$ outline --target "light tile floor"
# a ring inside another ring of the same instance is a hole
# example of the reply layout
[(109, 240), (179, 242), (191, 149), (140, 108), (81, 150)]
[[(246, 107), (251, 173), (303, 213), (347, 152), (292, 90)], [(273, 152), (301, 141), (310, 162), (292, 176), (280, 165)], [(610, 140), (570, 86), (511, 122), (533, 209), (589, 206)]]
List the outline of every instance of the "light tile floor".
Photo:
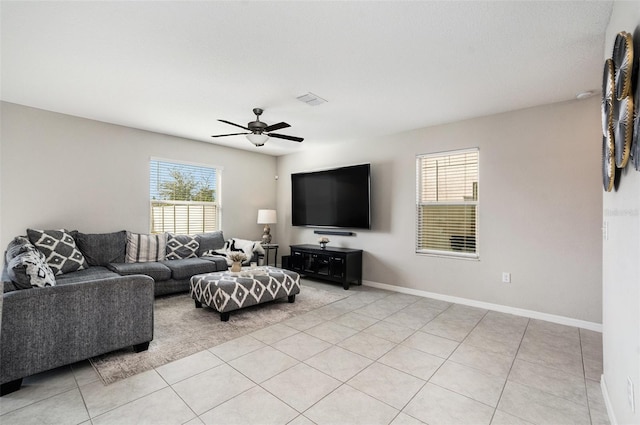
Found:
[[(0, 398), (0, 424), (12, 424), (243, 424), (431, 424), (609, 424), (599, 384), (602, 368), (602, 337), (596, 332), (362, 286), (345, 292), (339, 285), (303, 280), (304, 284), (344, 294), (347, 298), (188, 357), (104, 387), (88, 361), (26, 378), (21, 391)], [(211, 320), (220, 320), (213, 311)]]

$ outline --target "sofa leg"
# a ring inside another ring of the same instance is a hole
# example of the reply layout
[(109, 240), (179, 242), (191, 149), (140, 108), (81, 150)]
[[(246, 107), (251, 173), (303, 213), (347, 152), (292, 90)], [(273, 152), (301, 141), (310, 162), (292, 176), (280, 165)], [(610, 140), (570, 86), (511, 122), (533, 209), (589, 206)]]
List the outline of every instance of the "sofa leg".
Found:
[(134, 345), (133, 346), (134, 352), (139, 353), (148, 350), (150, 342), (146, 342)]
[(293, 295), (289, 295), (288, 298), (288, 302), (290, 303), (294, 303), (295, 301), (296, 296), (294, 293)]
[(226, 322), (229, 320), (230, 316), (230, 312), (222, 312), (221, 311), (220, 316), (221, 321)]
[(195, 302), (195, 308), (202, 308), (202, 303), (200, 301), (196, 300), (194, 300)]
[(13, 392), (18, 391), (21, 387), (23, 379), (21, 378), (16, 380), (5, 383), (0, 385), (0, 397)]

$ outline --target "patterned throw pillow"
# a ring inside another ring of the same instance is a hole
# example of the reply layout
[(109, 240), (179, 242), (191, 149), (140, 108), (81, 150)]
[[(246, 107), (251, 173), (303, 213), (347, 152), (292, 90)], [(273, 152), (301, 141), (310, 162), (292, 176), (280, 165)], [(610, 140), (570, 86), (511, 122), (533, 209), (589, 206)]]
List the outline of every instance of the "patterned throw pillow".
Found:
[(126, 263), (151, 262), (161, 261), (165, 260), (166, 254), (166, 234), (139, 234), (127, 232)]
[(70, 233), (63, 229), (59, 230), (43, 230), (27, 229), (28, 238), (35, 247), (44, 254), (47, 263), (56, 276), (62, 274), (85, 269), (89, 267), (82, 253), (77, 247), (74, 239)]
[(35, 248), (33, 248), (19, 254), (11, 259), (7, 266), (9, 276), (17, 289), (27, 289), (33, 287), (37, 287), (54, 286), (56, 283), (54, 274), (52, 270), (48, 265), (44, 254)]
[(5, 261), (7, 264), (15, 257), (21, 253), (25, 252), (31, 249), (36, 249), (31, 243), (26, 236), (17, 236), (9, 243), (5, 252)]
[(166, 253), (166, 259), (169, 260), (181, 259), (198, 257), (199, 246), (199, 242), (196, 236), (184, 235), (178, 235), (169, 233), (167, 234)]

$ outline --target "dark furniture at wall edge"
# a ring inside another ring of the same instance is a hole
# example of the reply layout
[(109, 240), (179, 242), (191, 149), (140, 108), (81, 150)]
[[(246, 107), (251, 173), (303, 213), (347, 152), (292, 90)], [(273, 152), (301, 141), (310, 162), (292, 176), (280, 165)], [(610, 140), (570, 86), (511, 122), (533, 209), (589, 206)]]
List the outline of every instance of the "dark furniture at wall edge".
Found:
[(264, 261), (262, 265), (266, 266), (270, 266), (270, 251), (274, 250), (273, 266), (277, 268), (277, 260), (279, 244), (270, 243), (268, 244), (261, 244), (262, 247), (265, 253), (263, 254), (259, 254), (258, 258)]
[(348, 290), (351, 282), (360, 285), (362, 282), (362, 259), (363, 251), (358, 249), (331, 247), (324, 249), (316, 245), (303, 245), (290, 245), (291, 254), (286, 260), (283, 256), (283, 267), (303, 275), (329, 281), (341, 283), (344, 289)]

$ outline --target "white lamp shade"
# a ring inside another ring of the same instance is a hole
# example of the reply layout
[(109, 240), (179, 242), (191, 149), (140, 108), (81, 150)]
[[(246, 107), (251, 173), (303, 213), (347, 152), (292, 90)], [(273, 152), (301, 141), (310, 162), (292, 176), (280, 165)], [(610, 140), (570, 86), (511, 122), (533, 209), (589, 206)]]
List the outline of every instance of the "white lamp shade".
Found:
[(260, 224), (273, 224), (277, 223), (277, 217), (276, 210), (264, 209), (260, 209), (259, 211), (258, 209), (258, 214), (257, 223)]
[(256, 146), (263, 146), (265, 143), (269, 138), (267, 135), (261, 134), (249, 134), (245, 136), (248, 140)]

